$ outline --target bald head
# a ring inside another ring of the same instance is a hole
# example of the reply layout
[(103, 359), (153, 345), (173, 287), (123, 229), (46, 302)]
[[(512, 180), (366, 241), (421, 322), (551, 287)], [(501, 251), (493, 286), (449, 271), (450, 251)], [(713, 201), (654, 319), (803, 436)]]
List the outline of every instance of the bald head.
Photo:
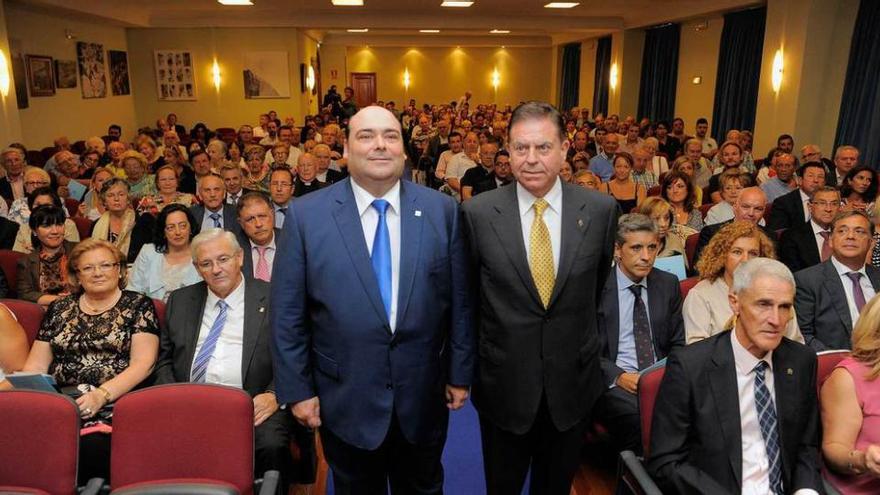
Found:
[(758, 187), (750, 187), (742, 190), (739, 195), (734, 205), (734, 219), (738, 221), (747, 221), (756, 225), (763, 216), (767, 202), (765, 193)]
[(317, 176), (317, 167), (318, 163), (317, 158), (313, 153), (303, 153), (299, 158), (297, 165), (297, 172), (300, 178), (304, 182), (311, 182)]

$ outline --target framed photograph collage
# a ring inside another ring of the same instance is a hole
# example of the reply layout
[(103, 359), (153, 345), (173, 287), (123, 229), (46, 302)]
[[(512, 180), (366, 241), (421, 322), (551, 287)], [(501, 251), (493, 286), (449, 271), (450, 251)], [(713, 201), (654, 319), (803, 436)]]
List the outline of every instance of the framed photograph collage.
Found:
[(193, 101), (197, 99), (193, 57), (190, 51), (183, 50), (154, 50), (154, 64), (156, 76), (158, 99), (164, 101)]

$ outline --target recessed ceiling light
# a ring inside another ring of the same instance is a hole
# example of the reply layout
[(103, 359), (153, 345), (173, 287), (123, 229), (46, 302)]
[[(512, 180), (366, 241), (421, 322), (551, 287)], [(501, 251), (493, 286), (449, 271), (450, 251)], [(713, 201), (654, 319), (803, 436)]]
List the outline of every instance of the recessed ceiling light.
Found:
[(494, 29), (490, 31), (490, 34), (508, 34), (511, 32), (508, 30)]
[(251, 0), (218, 0), (218, 3), (229, 6), (252, 6), (253, 4)]
[(365, 33), (369, 31), (369, 29), (367, 28), (360, 28), (356, 29), (347, 29), (347, 32), (354, 33)]
[(438, 29), (422, 29), (418, 31), (421, 33), (438, 33), (441, 31)]
[(461, 1), (445, 0), (441, 3), (441, 7), (469, 7), (475, 2), (471, 1)]
[(364, 1), (362, 0), (330, 0), (334, 6), (364, 6)]
[(579, 2), (550, 2), (543, 7), (548, 8), (566, 9), (575, 7), (579, 5)]

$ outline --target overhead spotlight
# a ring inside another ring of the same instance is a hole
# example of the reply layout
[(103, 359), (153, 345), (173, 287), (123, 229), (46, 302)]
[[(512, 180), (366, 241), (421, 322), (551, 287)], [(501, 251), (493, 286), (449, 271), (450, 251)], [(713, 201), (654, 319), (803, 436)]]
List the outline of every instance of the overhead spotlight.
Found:
[(545, 8), (566, 9), (572, 8), (578, 6), (580, 2), (551, 2), (544, 5)]
[(228, 6), (252, 6), (253, 4), (251, 0), (218, 0), (218, 3)]
[(363, 6), (365, 1), (361, 0), (331, 0), (331, 3), (335, 6)]
[(441, 31), (438, 29), (422, 29), (418, 31), (421, 33), (438, 33)]
[(509, 34), (511, 30), (494, 29), (490, 31), (490, 34)]
[(365, 33), (369, 31), (369, 29), (367, 28), (359, 28), (355, 29), (347, 29), (347, 32), (352, 33)]
[(465, 7), (469, 7), (475, 2), (471, 1), (460, 1), (446, 0), (441, 3), (441, 7), (458, 7), (460, 8)]

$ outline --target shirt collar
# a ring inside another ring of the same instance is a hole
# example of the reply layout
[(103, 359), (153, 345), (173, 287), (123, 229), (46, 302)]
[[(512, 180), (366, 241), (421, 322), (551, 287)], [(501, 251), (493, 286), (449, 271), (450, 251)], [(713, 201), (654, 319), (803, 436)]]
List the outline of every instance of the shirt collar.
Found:
[(628, 291), (631, 286), (636, 285), (642, 286), (645, 289), (647, 289), (647, 277), (643, 278), (642, 280), (637, 283), (632, 281), (629, 277), (624, 274), (618, 263), (615, 269), (617, 281), (618, 288), (619, 292)]
[[(242, 276), (239, 281), (238, 285), (224, 300), (230, 308), (244, 308), (244, 297), (245, 287), (244, 276)], [(209, 288), (205, 309), (212, 309), (216, 307), (217, 302), (221, 299)]]
[[(274, 232), (273, 231), (273, 236), (271, 241), (270, 242), (270, 243), (265, 246), (268, 250), (273, 250), (273, 252), (276, 248)], [(251, 240), (249, 240), (251, 247), (252, 251), (257, 249), (259, 246), (256, 244)]]
[(372, 202), (376, 199), (384, 199), (388, 202), (392, 211), (400, 213), (400, 183), (399, 179), (381, 198), (376, 198), (370, 193), (357, 184), (353, 177), (350, 181), (358, 209), (359, 216), (363, 216), (367, 209), (371, 207)]
[(811, 216), (810, 222), (814, 235), (818, 235), (822, 232), (831, 231), (828, 229), (826, 229), (817, 224)]
[[(830, 258), (830, 259), (838, 274), (841, 277), (853, 271), (848, 267), (839, 262), (833, 255)], [(858, 270), (856, 272), (867, 278), (867, 273), (863, 264), (862, 267)]]
[[(544, 195), (543, 199), (545, 199), (552, 210), (561, 215), (562, 205), (562, 189), (561, 180), (557, 177), (556, 181), (549, 191)], [(516, 188), (520, 217), (524, 216), (529, 209), (531, 209), (537, 198), (528, 191), (517, 182)]]
[(799, 188), (800, 197), (802, 202), (807, 201), (811, 198), (803, 191), (803, 190)]
[(735, 334), (736, 330), (730, 330), (730, 335), (735, 363), (738, 370), (741, 375), (749, 375), (754, 369), (760, 361), (766, 361), (772, 373), (773, 368), (772, 355), (773, 351), (769, 351), (761, 360), (757, 358), (740, 343)]
[(276, 212), (277, 211), (283, 208), (288, 208), (290, 204), (290, 200), (288, 200), (288, 202), (282, 205), (273, 202), (273, 208)]

